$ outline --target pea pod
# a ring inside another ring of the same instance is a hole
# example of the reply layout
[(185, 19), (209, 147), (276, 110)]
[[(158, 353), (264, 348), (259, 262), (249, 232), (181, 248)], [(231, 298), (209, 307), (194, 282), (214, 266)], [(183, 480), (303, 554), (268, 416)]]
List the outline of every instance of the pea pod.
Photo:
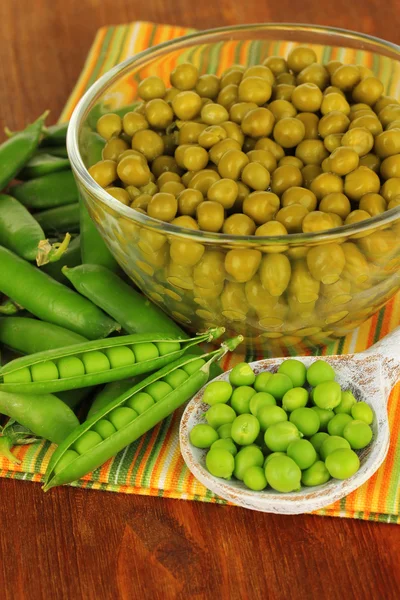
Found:
[(26, 129), (13, 135), (0, 146), (0, 190), (4, 189), (9, 183), (19, 172), (34, 154), (38, 146), (42, 133), (45, 120), (49, 112), (47, 111), (33, 123), (29, 125)]
[(34, 217), (46, 234), (51, 233), (79, 232), (80, 225), (79, 205), (77, 201), (76, 203), (49, 209), (41, 212), (35, 213)]
[(18, 174), (18, 178), (22, 180), (28, 180), (43, 176), (68, 169), (70, 169), (70, 163), (68, 157), (58, 157), (50, 154), (42, 153), (34, 155), (27, 163), (20, 173)]
[(98, 231), (87, 210), (83, 200), (81, 198), (79, 202), (80, 208), (80, 225), (81, 247), (81, 254), (82, 262), (92, 264), (97, 264), (105, 267), (113, 271), (118, 271), (119, 267)]
[(33, 261), (36, 259), (38, 245), (45, 237), (42, 227), (21, 203), (10, 195), (0, 194), (0, 244), (8, 248), (26, 260)]
[[(76, 236), (70, 243), (67, 249), (56, 262), (43, 262), (40, 257), (43, 246), (39, 245), (38, 254), (38, 258), (37, 265), (45, 272), (55, 280), (61, 283), (67, 284), (66, 278), (62, 272), (62, 267), (66, 266), (71, 268), (77, 266), (81, 263), (81, 257), (80, 236)], [(43, 250), (46, 252), (48, 251), (47, 247)]]
[(109, 403), (135, 385), (136, 382), (132, 379), (116, 381), (106, 384), (102, 390), (95, 396), (87, 415), (87, 418), (89, 418), (94, 414), (104, 407), (108, 405)]
[(69, 204), (77, 203), (78, 199), (78, 190), (71, 169), (38, 177), (29, 181), (11, 186), (9, 191), (11, 195), (18, 199), (23, 205), (31, 209), (39, 211)]
[(104, 314), (100, 309), (83, 297), (53, 279), (38, 269), (6, 249), (0, 246), (0, 291), (34, 315), (41, 319), (66, 328), (80, 334), (89, 339), (96, 339), (105, 337), (115, 330), (119, 328), (118, 324)]
[(64, 158), (68, 158), (68, 154), (67, 150), (65, 146), (53, 147), (42, 146), (37, 149), (36, 155), (42, 154), (46, 154), (57, 157)]
[(92, 131), (87, 134), (82, 149), (82, 156), (86, 166), (89, 167), (102, 160), (102, 152), (107, 141), (97, 133)]
[(0, 391), (9, 392), (17, 392), (29, 394), (53, 393), (121, 380), (158, 369), (184, 354), (192, 346), (202, 342), (210, 342), (222, 335), (224, 328), (216, 328), (186, 341), (176, 337), (151, 334), (131, 335), (83, 343), (38, 353), (13, 360), (0, 369)]
[(77, 333), (50, 323), (30, 318), (18, 317), (12, 317), (5, 318), (0, 318), (0, 343), (22, 354), (33, 354), (44, 351), (64, 347), (70, 345), (87, 342), (87, 339)]
[[(220, 349), (205, 355), (200, 359), (196, 356), (184, 356), (146, 378), (96, 413), (71, 433), (56, 450), (51, 459), (45, 477), (45, 492), (53, 487), (72, 482), (98, 467), (159, 423), (192, 397), (209, 379), (211, 364), (222, 357), (225, 353), (236, 348), (243, 338), (239, 336), (223, 343)], [(165, 378), (170, 378), (172, 372), (183, 371), (189, 376), (174, 388), (165, 382)], [(167, 393), (155, 401), (151, 395), (158, 385)], [(138, 394), (149, 396), (148, 402), (138, 402)], [(137, 410), (130, 407), (135, 406)]]
[(60, 146), (65, 145), (67, 133), (69, 122), (64, 123), (60, 123), (44, 128), (44, 138), (42, 143), (46, 145), (55, 146)]

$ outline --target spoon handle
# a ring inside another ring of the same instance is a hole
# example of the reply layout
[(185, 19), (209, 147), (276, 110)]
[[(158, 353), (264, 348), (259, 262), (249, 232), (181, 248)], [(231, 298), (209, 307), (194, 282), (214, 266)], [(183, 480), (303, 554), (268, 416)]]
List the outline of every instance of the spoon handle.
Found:
[(382, 373), (385, 379), (386, 386), (388, 389), (388, 396), (390, 391), (400, 379), (400, 327), (398, 327), (367, 350), (357, 355), (361, 358), (368, 356), (373, 356), (377, 358), (381, 361), (382, 369)]

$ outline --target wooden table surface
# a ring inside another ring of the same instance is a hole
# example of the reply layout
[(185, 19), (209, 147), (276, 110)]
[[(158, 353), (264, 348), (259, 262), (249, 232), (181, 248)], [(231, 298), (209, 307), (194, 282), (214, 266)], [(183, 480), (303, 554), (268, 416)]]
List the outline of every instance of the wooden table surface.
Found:
[[(67, 488), (57, 489), (44, 496), (38, 484), (9, 480), (0, 480), (0, 586), (2, 597), (8, 600), (64, 599), (79, 600), (196, 598), (288, 600), (303, 599), (393, 600), (400, 598), (400, 526), (353, 520), (312, 516), (276, 516), (251, 512), (238, 508)], [(311, 0), (307, 2), (255, 0), (202, 0), (196, 3), (185, 0), (21, 0), (0, 0), (0, 127), (20, 128), (47, 108), (51, 109), (55, 120), (74, 84), (96, 31), (100, 26), (142, 20), (204, 28), (248, 22), (306, 22), (354, 29), (400, 43), (400, 15), (397, 0)]]

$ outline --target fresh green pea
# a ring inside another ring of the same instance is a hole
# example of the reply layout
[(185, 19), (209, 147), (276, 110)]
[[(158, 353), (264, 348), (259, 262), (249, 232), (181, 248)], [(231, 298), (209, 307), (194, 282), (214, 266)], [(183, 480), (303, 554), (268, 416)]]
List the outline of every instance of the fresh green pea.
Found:
[(335, 414), (332, 410), (324, 409), (313, 405), (312, 409), (318, 416), (320, 420), (320, 426), (319, 430), (322, 432), (327, 431), (327, 426), (329, 422), (335, 415)]
[(275, 406), (276, 402), (275, 398), (270, 394), (266, 392), (257, 392), (250, 398), (249, 407), (250, 411), (253, 415), (258, 416), (258, 412), (262, 407), (267, 406)]
[(268, 405), (260, 408), (257, 413), (257, 418), (259, 421), (262, 432), (266, 430), (271, 426), (277, 423), (287, 421), (288, 419), (288, 415), (281, 407), (272, 405)]
[(259, 466), (250, 466), (245, 472), (243, 477), (243, 481), (246, 486), (250, 489), (254, 491), (260, 491), (266, 488), (268, 484), (265, 476), (264, 469)]
[(284, 452), (273, 452), (269, 454), (265, 457), (264, 464), (263, 466), (265, 470), (265, 468), (266, 464), (273, 458), (277, 456), (286, 456), (286, 453)]
[(116, 429), (118, 430), (122, 428), (132, 421), (138, 416), (135, 410), (127, 407), (118, 407), (113, 409), (109, 415), (109, 419)]
[(102, 442), (103, 438), (97, 432), (89, 430), (85, 433), (74, 443), (73, 448), (79, 455), (83, 454), (98, 444)]
[(244, 475), (247, 469), (253, 466), (257, 466), (262, 467), (264, 461), (264, 457), (262, 451), (258, 447), (254, 445), (250, 445), (242, 448), (237, 454), (235, 458), (235, 462), (234, 475), (236, 479), (243, 481)]
[(327, 428), (329, 434), (333, 436), (343, 436), (343, 432), (346, 425), (354, 419), (351, 416), (345, 413), (339, 413), (332, 418), (329, 422)]
[(289, 419), (291, 423), (295, 424), (299, 431), (305, 436), (310, 437), (316, 433), (319, 429), (320, 423), (318, 415), (310, 408), (303, 408), (296, 408), (290, 415)]
[(285, 452), (291, 442), (295, 441), (301, 438), (302, 434), (295, 425), (296, 424), (286, 421), (282, 421), (270, 426), (265, 432), (264, 439), (265, 443), (272, 452), (279, 451)]
[(330, 436), (321, 444), (319, 452), (321, 456), (322, 460), (326, 460), (327, 456), (337, 449), (350, 449), (350, 445), (348, 441), (342, 437), (336, 436)]
[(331, 453), (330, 453), (325, 462), (326, 467), (330, 475), (336, 479), (344, 480), (350, 477), (358, 471), (360, 464), (359, 458), (355, 452), (349, 449), (338, 449)]
[(234, 456), (236, 456), (237, 452), (237, 448), (235, 444), (231, 438), (225, 438), (223, 439), (219, 439), (212, 443), (211, 448), (212, 449), (219, 448), (227, 450)]
[(343, 428), (343, 435), (344, 439), (348, 441), (352, 449), (361, 449), (367, 446), (370, 442), (372, 438), (373, 434), (371, 427), (363, 421), (359, 420), (352, 420)]
[(200, 358), (195, 361), (193, 361), (187, 364), (182, 366), (182, 368), (189, 376), (198, 371), (204, 364), (205, 366), (205, 360)]
[(320, 431), (311, 436), (310, 441), (316, 451), (316, 452), (320, 453), (320, 450), (323, 443), (329, 436), (329, 434), (325, 432)]
[(227, 403), (231, 397), (232, 393), (232, 387), (229, 382), (225, 381), (215, 381), (208, 384), (204, 392), (203, 397), (203, 402), (211, 406), (218, 403)]
[(93, 425), (93, 431), (97, 433), (101, 436), (102, 439), (105, 439), (109, 437), (116, 432), (116, 428), (114, 426), (109, 420), (105, 419), (101, 419)]
[(59, 378), (59, 373), (56, 364), (52, 361), (45, 361), (45, 362), (32, 365), (31, 369), (32, 381), (38, 382), (41, 381), (48, 381)]
[(353, 405), (357, 402), (354, 396), (351, 391), (342, 391), (341, 396), (341, 400), (338, 406), (333, 409), (336, 414), (351, 414), (351, 410)]
[(107, 357), (103, 352), (99, 351), (90, 351), (82, 354), (82, 361), (84, 365), (86, 374), (95, 373), (108, 370), (110, 369), (110, 363)]
[(31, 371), (28, 367), (24, 367), (13, 372), (5, 374), (3, 377), (4, 383), (10, 384), (11, 383), (28, 383), (32, 382)]
[(268, 484), (276, 491), (286, 493), (299, 490), (301, 486), (301, 471), (300, 469), (293, 459), (287, 456), (276, 456), (268, 462), (265, 467), (265, 473)]
[(287, 412), (291, 412), (298, 408), (305, 407), (308, 401), (308, 391), (301, 387), (294, 387), (286, 392), (282, 399), (282, 406)]
[(218, 429), (222, 425), (233, 422), (236, 417), (236, 414), (233, 408), (228, 405), (219, 403), (214, 405), (210, 407), (205, 414), (205, 417), (209, 425), (215, 429)]
[(341, 400), (341, 390), (340, 386), (337, 382), (333, 381), (326, 381), (319, 384), (314, 388), (313, 393), (313, 401), (319, 408), (331, 410), (340, 404)]
[(75, 451), (71, 449), (67, 449), (63, 455), (57, 463), (54, 468), (54, 472), (56, 475), (63, 470), (71, 463), (77, 458), (79, 457), (79, 454)]
[(248, 414), (239, 414), (232, 423), (231, 434), (233, 441), (239, 445), (244, 446), (252, 444), (256, 439), (260, 431), (260, 423), (254, 415)]
[(311, 441), (301, 439), (290, 443), (287, 449), (287, 455), (294, 460), (301, 470), (308, 469), (317, 459), (317, 454), (314, 447), (310, 442)]
[(264, 391), (271, 394), (276, 400), (281, 400), (286, 393), (288, 391), (293, 388), (293, 384), (291, 379), (286, 374), (282, 373), (276, 373), (271, 376), (266, 384)]
[(158, 357), (159, 353), (157, 347), (154, 343), (148, 342), (143, 343), (135, 344), (130, 348), (133, 350), (136, 362), (148, 361)]
[(369, 425), (373, 422), (374, 414), (371, 408), (366, 402), (360, 401), (353, 405), (351, 409), (351, 414), (353, 419), (362, 421)]
[(311, 364), (307, 371), (307, 380), (310, 385), (314, 387), (324, 382), (334, 381), (335, 377), (335, 373), (333, 368), (326, 361), (322, 360), (318, 360)]
[(327, 482), (330, 478), (330, 474), (325, 465), (323, 461), (318, 460), (312, 464), (309, 468), (303, 471), (301, 481), (304, 486), (311, 487), (321, 485)]
[(179, 342), (171, 341), (173, 342), (166, 341), (164, 342), (156, 342), (156, 346), (158, 350), (159, 355), (162, 356), (175, 352), (180, 350), (181, 346)]
[(236, 365), (231, 371), (229, 375), (229, 379), (230, 383), (234, 386), (251, 386), (255, 382), (256, 376), (252, 369), (248, 363), (243, 362)]
[(149, 408), (154, 405), (155, 401), (150, 394), (144, 392), (140, 392), (127, 399), (126, 406), (134, 410), (139, 414), (141, 414)]
[(250, 412), (250, 400), (256, 393), (253, 387), (247, 386), (240, 386), (233, 391), (230, 401), (230, 404), (237, 414), (245, 414)]
[(301, 361), (294, 359), (288, 359), (281, 363), (278, 369), (278, 373), (282, 373), (287, 375), (291, 380), (295, 388), (301, 387), (305, 385), (306, 380), (306, 376), (307, 370), (305, 366)]
[(161, 400), (171, 392), (173, 391), (171, 386), (165, 382), (160, 380), (161, 381), (156, 381), (150, 384), (143, 389), (148, 394), (153, 398), (155, 402), (159, 402)]
[(198, 448), (209, 448), (212, 444), (218, 440), (218, 434), (212, 426), (205, 424), (197, 424), (191, 429), (189, 436), (190, 441), (192, 445)]
[(125, 346), (118, 347), (114, 347), (103, 350), (109, 360), (111, 368), (120, 368), (125, 367), (131, 365), (135, 362), (135, 356), (133, 352), (129, 347)]
[(234, 470), (235, 466), (235, 460), (231, 452), (225, 449), (217, 448), (209, 450), (206, 456), (206, 465), (207, 469), (213, 476), (225, 479), (230, 479)]
[(265, 392), (267, 383), (273, 374), (269, 372), (262, 372), (257, 375), (253, 386), (256, 391), (259, 392)]
[(85, 374), (85, 368), (83, 362), (78, 358), (73, 356), (58, 358), (57, 365), (60, 378), (64, 378), (81, 376)]
[(227, 423), (225, 424), (220, 426), (217, 430), (218, 434), (221, 439), (231, 438), (231, 431), (232, 423)]
[(173, 389), (175, 389), (185, 381), (188, 379), (189, 375), (182, 369), (176, 369), (164, 377), (164, 381), (170, 385)]

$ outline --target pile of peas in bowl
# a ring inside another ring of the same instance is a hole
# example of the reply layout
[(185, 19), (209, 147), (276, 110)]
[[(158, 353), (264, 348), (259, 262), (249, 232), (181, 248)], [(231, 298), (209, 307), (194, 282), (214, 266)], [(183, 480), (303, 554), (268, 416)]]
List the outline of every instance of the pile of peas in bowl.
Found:
[(329, 364), (322, 360), (316, 360), (307, 370), (303, 363), (294, 359), (289, 359), (281, 363), (276, 373), (262, 372), (256, 375), (248, 363), (237, 364), (230, 373), (228, 381), (217, 381), (209, 383), (203, 394), (203, 402), (211, 407), (205, 412), (205, 423), (199, 423), (192, 428), (189, 434), (190, 443), (197, 448), (207, 449), (205, 460), (206, 467), (211, 475), (228, 480), (233, 477), (253, 491), (261, 491), (269, 487), (283, 493), (298, 491), (302, 486), (311, 487), (325, 484), (332, 478), (342, 480), (353, 476), (360, 467), (360, 460), (356, 452), (368, 446), (373, 436), (371, 426), (375, 414), (366, 402), (356, 400), (351, 391), (342, 389), (335, 379), (335, 372)]
[(229, 335), (241, 332), (250, 346), (255, 340), (276, 355), (305, 341), (317, 346), (349, 332), (379, 308), (398, 290), (399, 250), (397, 208), (400, 202), (400, 125), (398, 100), (385, 93), (389, 87), (364, 66), (333, 60), (321, 63), (312, 47), (297, 44), (286, 56), (262, 55), (254, 65), (236, 64), (217, 72), (207, 72), (207, 61), (180, 62), (169, 74), (142, 76), (138, 66), (137, 105), (128, 111), (103, 114), (95, 124), (104, 144), (102, 159), (87, 169), (98, 186), (83, 193), (91, 214), (111, 250), (135, 283), (170, 315), (191, 330), (222, 324)]

